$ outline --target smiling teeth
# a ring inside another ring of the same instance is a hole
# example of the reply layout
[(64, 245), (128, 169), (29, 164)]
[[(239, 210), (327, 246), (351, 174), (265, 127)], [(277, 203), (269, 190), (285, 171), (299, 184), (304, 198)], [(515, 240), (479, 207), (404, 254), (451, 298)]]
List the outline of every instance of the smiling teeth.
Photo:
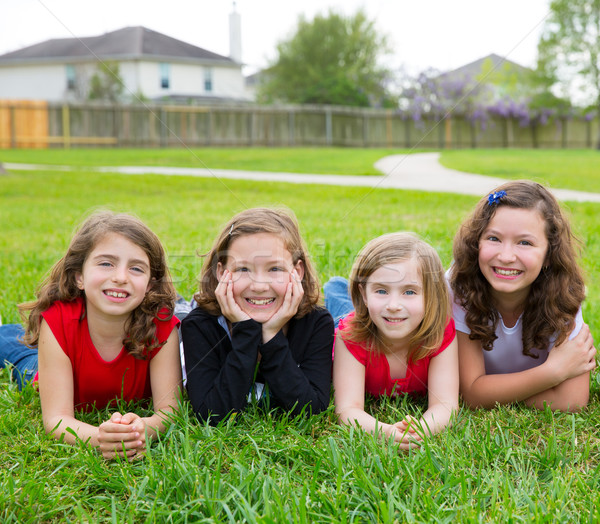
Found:
[(505, 276), (515, 276), (521, 273), (521, 271), (515, 269), (511, 270), (507, 270), (496, 268), (495, 267), (495, 272), (498, 274)]
[(395, 319), (391, 318), (386, 318), (384, 317), (387, 322), (393, 323), (397, 323), (403, 321), (404, 319), (399, 318)]
[(274, 298), (260, 299), (249, 299), (245, 299), (250, 303), (254, 305), (266, 305), (273, 302), (275, 300)]
[(105, 294), (116, 298), (126, 298), (127, 294), (123, 292), (106, 291)]

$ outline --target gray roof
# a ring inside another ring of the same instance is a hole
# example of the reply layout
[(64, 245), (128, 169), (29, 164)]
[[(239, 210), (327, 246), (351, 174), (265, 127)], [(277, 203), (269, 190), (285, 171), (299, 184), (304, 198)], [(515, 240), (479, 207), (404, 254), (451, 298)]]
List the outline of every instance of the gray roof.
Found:
[(0, 56), (0, 62), (20, 63), (25, 62), (72, 62), (86, 60), (111, 59), (115, 60), (136, 59), (166, 59), (190, 62), (218, 62), (224, 65), (237, 65), (231, 58), (223, 56), (141, 26), (123, 28), (99, 36), (76, 38), (50, 39)]
[(505, 67), (508, 67), (512, 70), (520, 73), (524, 73), (531, 70), (530, 69), (501, 56), (495, 54), (491, 54), (487, 56), (453, 70), (440, 74), (439, 77), (450, 77), (455, 78), (459, 77), (468, 78), (474, 78), (481, 74), (484, 63), (491, 63), (492, 69), (500, 71)]

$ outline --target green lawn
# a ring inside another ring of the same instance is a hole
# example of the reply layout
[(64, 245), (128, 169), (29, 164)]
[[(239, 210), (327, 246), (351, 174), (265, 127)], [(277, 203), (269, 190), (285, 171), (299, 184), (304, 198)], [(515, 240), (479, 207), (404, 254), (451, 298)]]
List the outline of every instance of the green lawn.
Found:
[[(220, 169), (231, 169), (299, 173), (361, 175), (382, 175), (372, 164), (385, 155), (421, 152), (426, 150), (323, 148), (253, 148), (135, 149), (97, 149), (0, 150), (0, 162), (14, 162), (85, 167), (123, 165), (193, 167)], [(478, 150), (448, 150), (441, 152), (441, 165), (457, 170), (510, 179), (528, 178), (553, 187), (596, 192), (600, 192), (600, 152), (593, 150), (540, 150), (504, 149)]]
[(0, 161), (44, 164), (81, 166), (120, 165), (195, 167), (203, 168), (252, 170), (256, 171), (327, 174), (370, 175), (382, 175), (373, 166), (376, 160), (387, 155), (408, 152), (404, 150), (380, 149), (306, 148), (254, 148), (250, 149), (230, 148), (198, 148), (190, 149), (180, 148), (178, 149), (100, 149), (4, 150), (0, 151)]
[(444, 151), (441, 158), (442, 165), (456, 170), (510, 179), (528, 178), (554, 188), (565, 188), (591, 192), (600, 192), (600, 151), (594, 150), (543, 150), (495, 149), (493, 150), (466, 150)]
[[(404, 453), (361, 432), (338, 426), (331, 410), (317, 417), (293, 419), (252, 409), (215, 429), (195, 422), (186, 404), (169, 432), (144, 460), (134, 463), (106, 463), (91, 449), (69, 447), (43, 435), (39, 398), (30, 387), (20, 394), (0, 371), (0, 515), (1, 522), (214, 522), (425, 522), (600, 521), (600, 416), (599, 387), (594, 374), (590, 407), (578, 415), (534, 411), (518, 406), (486, 411), (462, 410), (454, 427), (426, 443), (420, 450)], [(0, 312), (5, 323), (17, 321), (16, 303), (32, 298), (36, 284), (65, 249), (74, 228), (91, 208), (104, 207), (137, 214), (158, 234), (167, 249), (178, 292), (191, 296), (204, 254), (228, 217), (244, 208), (259, 205), (285, 205), (295, 211), (322, 281), (335, 274), (347, 274), (357, 249), (374, 236), (397, 229), (418, 232), (438, 250), (446, 267), (451, 261), (451, 240), (462, 218), (472, 209), (477, 197), (433, 193), (158, 176), (122, 176), (95, 173), (83, 168), (73, 172), (14, 172), (0, 177)], [(583, 311), (596, 339), (600, 339), (600, 283), (599, 205), (570, 202), (567, 208), (576, 231), (586, 246), (581, 262), (588, 276), (588, 298)], [(424, 410), (424, 404), (406, 398), (369, 403), (369, 409), (382, 420), (393, 421)], [(98, 162), (103, 165), (118, 165), (126, 152), (132, 165), (151, 164), (163, 151), (117, 152), (102, 150)], [(230, 166), (242, 165), (249, 150), (231, 150)], [(27, 152), (1, 151), (3, 161), (18, 161), (9, 153), (21, 153), (20, 161), (50, 162), (27, 157)], [(98, 411), (85, 417), (95, 424), (107, 415)], [(557, 178), (557, 187), (569, 187), (569, 177)], [(531, 163), (524, 160), (522, 177), (528, 177)], [(473, 166), (477, 166), (479, 152), (473, 152)], [(349, 157), (355, 150), (340, 150)]]

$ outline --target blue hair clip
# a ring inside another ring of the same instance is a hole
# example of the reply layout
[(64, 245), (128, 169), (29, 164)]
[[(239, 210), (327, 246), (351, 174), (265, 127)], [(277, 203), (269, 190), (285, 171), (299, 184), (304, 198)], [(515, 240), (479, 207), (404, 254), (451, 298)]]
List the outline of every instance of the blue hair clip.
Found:
[(490, 193), (488, 197), (488, 205), (491, 206), (498, 203), (502, 198), (506, 196), (506, 191), (502, 190), (501, 191)]

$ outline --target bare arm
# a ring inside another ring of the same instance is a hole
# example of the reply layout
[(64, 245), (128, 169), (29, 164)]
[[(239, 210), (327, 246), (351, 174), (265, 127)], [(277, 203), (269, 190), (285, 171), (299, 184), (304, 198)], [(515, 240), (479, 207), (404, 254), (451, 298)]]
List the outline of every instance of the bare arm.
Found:
[(393, 436), (395, 442), (402, 442), (404, 431), (392, 425), (379, 422), (379, 421), (364, 411), (365, 385), (365, 367), (349, 351), (340, 336), (336, 336), (335, 345), (335, 355), (333, 367), (333, 378), (335, 411), (339, 419), (343, 424), (356, 425), (375, 435), (383, 433), (387, 437)]
[[(98, 443), (97, 438), (98, 428), (74, 419), (74, 397), (73, 374), (71, 362), (61, 348), (45, 320), (42, 320), (38, 347), (39, 387), (44, 427), (47, 433), (51, 433), (57, 438), (63, 435), (66, 442), (73, 444), (79, 439), (86, 441), (90, 440), (91, 444), (97, 447)], [(67, 432), (67, 428), (74, 430), (77, 436)]]
[(542, 410), (547, 403), (553, 410), (558, 410), (572, 412), (578, 411), (589, 403), (589, 396), (590, 372), (585, 372), (580, 375), (566, 380), (554, 387), (525, 399), (525, 404)]
[(497, 404), (507, 404), (523, 400), (534, 407), (542, 407), (545, 401), (554, 409), (575, 410), (586, 404), (589, 393), (589, 373), (595, 366), (595, 350), (588, 326), (584, 326), (576, 337), (552, 349), (546, 362), (528, 370), (504, 374), (486, 374), (482, 349), (479, 341), (470, 340), (467, 334), (458, 331), (460, 382), (460, 390), (466, 404), (473, 408), (491, 408)]
[(179, 340), (176, 328), (171, 333), (167, 341), (150, 363), (150, 375), (154, 412), (153, 416), (141, 418), (148, 436), (152, 437), (165, 430), (165, 423), (170, 415), (176, 411), (181, 392), (181, 384), (182, 380), (179, 350)]
[[(70, 444), (75, 444), (79, 441), (86, 442), (99, 449), (105, 458), (132, 457), (145, 447), (145, 424), (136, 424), (136, 420), (145, 421), (133, 413), (123, 415), (116, 413), (98, 427), (80, 421), (74, 417), (74, 395), (73, 372), (70, 360), (63, 351), (44, 319), (41, 325), (38, 350), (39, 354), (39, 383), (43, 422), (45, 430), (57, 438), (63, 437), (64, 441)], [(150, 428), (161, 428), (162, 419), (157, 414), (147, 418)], [(164, 394), (164, 400), (160, 402), (157, 411), (165, 409), (164, 402), (173, 402)], [(175, 330), (167, 343), (177, 344), (177, 334)], [(162, 364), (167, 368), (167, 351)], [(155, 359), (167, 348), (163, 347)]]
[(428, 409), (423, 415), (418, 424), (430, 434), (435, 434), (444, 429), (449, 423), (453, 413), (457, 412), (458, 406), (459, 382), (458, 357), (458, 344), (456, 338), (440, 353), (431, 359), (428, 374)]

